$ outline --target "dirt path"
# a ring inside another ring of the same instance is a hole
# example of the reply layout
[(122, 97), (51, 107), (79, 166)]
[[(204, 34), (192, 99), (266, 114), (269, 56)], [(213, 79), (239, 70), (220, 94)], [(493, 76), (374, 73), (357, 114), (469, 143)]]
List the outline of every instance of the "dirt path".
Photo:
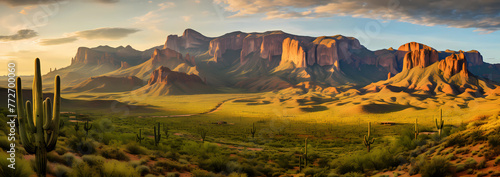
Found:
[(174, 115), (155, 116), (150, 116), (148, 117), (153, 117), (157, 118), (158, 117), (162, 118), (171, 117), (188, 117), (197, 115), (208, 114), (213, 113), (221, 109), (222, 105), (227, 102), (239, 98), (229, 98), (231, 99), (224, 100), (216, 105), (216, 106), (208, 111), (200, 113), (190, 114)]

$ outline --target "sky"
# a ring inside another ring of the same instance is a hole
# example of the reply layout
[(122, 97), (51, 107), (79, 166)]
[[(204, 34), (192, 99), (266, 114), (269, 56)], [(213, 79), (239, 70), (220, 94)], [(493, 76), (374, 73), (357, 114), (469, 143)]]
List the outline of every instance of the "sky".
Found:
[(38, 57), (42, 60), (42, 72), (46, 73), (51, 68), (61, 68), (69, 65), (79, 47), (95, 47), (101, 45), (107, 45), (114, 47), (130, 45), (137, 50), (144, 50), (163, 44), (169, 34), (181, 34), (186, 28), (190, 28), (210, 37), (216, 37), (233, 31), (256, 32), (279, 30), (293, 34), (311, 36), (330, 36), (338, 34), (355, 37), (366, 47), (372, 51), (391, 47), (396, 48), (405, 43), (414, 41), (428, 45), (438, 50), (477, 50), (482, 54), (485, 61), (491, 63), (500, 63), (500, 1), (496, 0), (382, 0), (0, 0), (0, 65), (6, 65), (10, 62), (17, 62), (17, 75), (29, 75), (33, 73), (33, 60)]

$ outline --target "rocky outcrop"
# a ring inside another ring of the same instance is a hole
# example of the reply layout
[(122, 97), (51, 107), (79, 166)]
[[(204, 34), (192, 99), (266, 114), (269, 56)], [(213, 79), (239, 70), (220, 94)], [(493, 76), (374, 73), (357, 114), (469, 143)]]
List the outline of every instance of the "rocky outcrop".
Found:
[(417, 49), (406, 53), (404, 58), (403, 61), (403, 71), (413, 69), (411, 68), (417, 67), (424, 68), (438, 61), (439, 59), (438, 52), (435, 50), (431, 48), (424, 48), (422, 49)]
[(209, 55), (214, 56), (216, 62), (222, 62), (222, 56), (226, 51), (227, 50), (237, 50), (242, 49), (243, 41), (248, 34), (240, 32), (233, 32), (235, 33), (230, 33), (225, 35), (221, 37), (216, 38), (210, 41), (209, 48)]
[(209, 43), (212, 38), (207, 37), (196, 31), (192, 29), (186, 29), (180, 37), (176, 35), (170, 35), (168, 36), (164, 46), (163, 49), (170, 49), (179, 52), (183, 49), (199, 49), (204, 50), (208, 47)]
[(108, 64), (115, 65), (117, 61), (113, 55), (108, 53), (90, 49), (91, 48), (83, 47), (79, 47), (76, 54), (71, 63), (72, 64), (79, 64), (77, 63), (86, 64), (97, 65), (104, 64)]
[(317, 64), (321, 66), (329, 65), (333, 65), (342, 59), (347, 63), (352, 63), (353, 61), (352, 54), (349, 50), (355, 49), (353, 50), (362, 49), (362, 47), (357, 39), (351, 37), (347, 37), (339, 35), (336, 36), (328, 37), (325, 36), (316, 38), (312, 43), (310, 49), (309, 47), (307, 59), (309, 65)]
[(398, 48), (398, 51), (411, 51), (423, 49), (434, 50), (436, 50), (426, 45), (419, 43), (415, 42), (412, 42), (404, 44)]
[(465, 57), (467, 60), (469, 66), (476, 66), (484, 64), (483, 58), (481, 54), (476, 50), (472, 50), (464, 53)]
[(130, 66), (127, 62), (123, 61), (121, 61), (121, 64), (120, 69), (125, 69), (130, 67)]
[(445, 78), (449, 78), (454, 75), (458, 73), (463, 77), (468, 78), (469, 74), (468, 76), (467, 62), (466, 58), (463, 52), (459, 52), (461, 53), (454, 53), (447, 57), (439, 63), (439, 69), (442, 71)]
[(173, 71), (166, 67), (161, 66), (157, 69), (153, 71), (149, 80), (148, 81), (148, 85), (150, 85), (158, 83), (169, 85), (179, 82), (184, 83), (193, 82), (201, 84), (205, 84), (201, 78), (199, 76), (192, 74), (189, 75), (185, 73)]
[(155, 49), (152, 56), (151, 55), (152, 64), (155, 65), (158, 63), (162, 63), (162, 60), (168, 60), (169, 58), (173, 58), (182, 59), (182, 54), (173, 50), (169, 48), (165, 49)]
[(300, 42), (294, 39), (289, 38), (285, 38), (283, 42), (282, 47), (282, 53), (281, 58), (280, 65), (282, 65), (286, 63), (292, 63), (294, 64), (296, 68), (302, 68), (307, 67), (307, 56), (305, 51), (303, 47), (300, 43)]

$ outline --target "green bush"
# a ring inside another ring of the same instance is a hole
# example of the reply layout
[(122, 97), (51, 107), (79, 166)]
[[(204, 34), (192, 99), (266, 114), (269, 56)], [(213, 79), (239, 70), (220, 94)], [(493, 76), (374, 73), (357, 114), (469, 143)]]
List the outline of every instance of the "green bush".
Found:
[(390, 167), (394, 167), (398, 165), (398, 159), (394, 156), (392, 152), (386, 149), (375, 149), (368, 153), (360, 154), (356, 154), (338, 159), (334, 161), (333, 166), (338, 174), (345, 174), (351, 172), (358, 172), (362, 173), (366, 170), (379, 170), (386, 169)]
[(89, 139), (85, 140), (79, 135), (77, 133), (77, 135), (68, 139), (68, 144), (69, 146), (72, 150), (81, 154), (92, 154), (96, 152), (96, 146), (93, 141)]
[(138, 173), (142, 176), (146, 175), (147, 174), (151, 172), (149, 171), (151, 171), (149, 167), (144, 165), (141, 165), (137, 167), (136, 168), (137, 173)]
[(50, 162), (65, 164), (66, 162), (66, 160), (56, 152), (54, 151), (50, 151), (52, 152), (47, 153), (47, 160)]
[(65, 164), (68, 166), (73, 166), (75, 160), (75, 156), (71, 153), (68, 152), (64, 154), (63, 153), (62, 158), (65, 160)]
[(52, 174), (57, 177), (69, 177), (71, 173), (72, 169), (66, 166), (62, 165), (59, 165), (59, 164), (54, 167), (54, 170)]
[(104, 163), (103, 167), (102, 168), (102, 173), (104, 177), (136, 177), (140, 176), (128, 163), (124, 162), (120, 162), (116, 160), (111, 160), (109, 161)]
[(193, 177), (213, 177), (216, 175), (210, 172), (208, 172), (204, 170), (198, 169), (194, 169), (196, 170), (192, 170), (191, 173)]
[(109, 147), (109, 146), (107, 147), (102, 149), (100, 153), (102, 157), (109, 159), (114, 159), (124, 161), (128, 161), (130, 160), (128, 156), (120, 149), (115, 147)]
[(177, 162), (172, 161), (168, 160), (159, 160), (155, 165), (155, 167), (159, 167), (164, 170), (167, 171), (175, 171), (173, 170), (180, 171), (185, 171), (189, 168), (188, 167), (187, 165), (183, 165)]
[(76, 163), (72, 166), (72, 170), (70, 174), (71, 177), (101, 177), (98, 168), (94, 167), (90, 167), (87, 163)]
[(139, 144), (135, 142), (131, 142), (127, 144), (125, 148), (130, 154), (145, 154), (147, 153), (147, 149), (139, 145)]
[(496, 147), (500, 146), (500, 135), (492, 135), (488, 137), (488, 144), (492, 147)]
[[(6, 158), (10, 158), (9, 154), (5, 152), (1, 151), (0, 154), (0, 172), (3, 174), (9, 174), (10, 177), (27, 177), (33, 174), (34, 173), (31, 167), (30, 166), (30, 162), (27, 161), (23, 159), (17, 158), (15, 158), (15, 169), (10, 168), (8, 167), (11, 162)], [(15, 155), (18, 156), (18, 154)]]
[(454, 174), (453, 173), (451, 169), (451, 164), (444, 158), (439, 156), (435, 156), (431, 161), (426, 163), (421, 167), (420, 172), (422, 176), (423, 177), (442, 177), (450, 175)]
[(100, 166), (104, 163), (106, 159), (103, 157), (95, 155), (84, 155), (83, 157), (82, 155), (82, 160), (86, 163), (91, 166)]

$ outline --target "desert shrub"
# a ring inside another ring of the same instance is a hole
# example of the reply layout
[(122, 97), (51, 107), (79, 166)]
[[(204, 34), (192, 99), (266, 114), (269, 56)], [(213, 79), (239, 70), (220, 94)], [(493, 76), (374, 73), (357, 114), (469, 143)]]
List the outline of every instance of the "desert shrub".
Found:
[(312, 168), (308, 167), (303, 170), (303, 172), (305, 175), (306, 176), (314, 176), (321, 177), (325, 176), (324, 177), (328, 176), (327, 170), (319, 168)]
[(68, 166), (73, 166), (75, 159), (75, 158), (74, 154), (68, 152), (64, 154), (63, 153), (62, 157), (65, 161), (65, 164)]
[(477, 161), (476, 161), (472, 158), (468, 158), (465, 162), (466, 169), (467, 168), (475, 169), (477, 165)]
[(136, 168), (137, 173), (138, 173), (142, 176), (146, 175), (146, 174), (150, 173), (150, 169), (149, 167), (144, 165), (141, 165), (137, 167)]
[(131, 142), (127, 144), (125, 148), (130, 154), (145, 154), (147, 153), (147, 149), (146, 149), (135, 142)]
[(120, 162), (116, 160), (111, 160), (109, 161), (104, 163), (103, 167), (102, 168), (102, 172), (103, 176), (108, 177), (136, 177), (140, 176), (128, 163), (124, 162)]
[(445, 147), (448, 147), (456, 145), (460, 147), (465, 146), (467, 142), (467, 139), (466, 139), (459, 134), (454, 134), (456, 135), (453, 135), (449, 137), (448, 138), (445, 144)]
[(66, 166), (62, 165), (59, 165), (59, 164), (54, 167), (54, 170), (52, 174), (57, 177), (69, 177), (72, 170), (72, 169)]
[(350, 172), (345, 174), (344, 173), (343, 177), (365, 177), (365, 175), (361, 173), (355, 172)]
[(96, 152), (96, 150), (95, 146), (96, 146), (93, 141), (89, 139), (85, 140), (77, 134), (77, 135), (68, 139), (68, 145), (72, 150), (81, 154), (92, 154)]
[(129, 157), (120, 149), (115, 147), (105, 147), (107, 148), (103, 148), (100, 153), (104, 158), (110, 159), (114, 159), (124, 161), (129, 161)]
[(88, 164), (88, 165), (93, 166), (98, 166), (102, 165), (105, 161), (105, 158), (100, 156), (94, 155), (84, 155), (83, 157), (82, 155), (82, 160)]
[(480, 161), (477, 166), (477, 169), (482, 169), (486, 168), (486, 159), (485, 161), (484, 159)]
[(492, 147), (496, 147), (500, 146), (500, 135), (492, 135), (488, 137), (488, 144)]
[(453, 173), (450, 167), (451, 167), (451, 164), (445, 158), (438, 156), (431, 158), (430, 162), (427, 163), (422, 166), (420, 170), (422, 177), (432, 177), (445, 176), (452, 175)]
[(97, 168), (93, 167), (91, 167), (86, 163), (76, 163), (72, 166), (72, 170), (70, 174), (71, 177), (99, 177), (101, 176)]
[(166, 171), (171, 171), (175, 170), (180, 171), (186, 171), (188, 169), (187, 165), (183, 165), (177, 162), (172, 161), (168, 160), (159, 160), (155, 165), (155, 167), (159, 167)]
[(482, 131), (480, 130), (475, 130), (473, 131), (469, 134), (470, 138), (474, 141), (481, 141), (486, 140), (486, 137), (484, 136)]
[[(15, 169), (10, 168), (8, 167), (11, 162), (6, 158), (10, 158), (9, 154), (6, 154), (8, 153), (2, 151), (1, 153), (0, 151), (0, 172), (3, 174), (9, 174), (9, 176), (14, 177), (27, 177), (33, 174), (33, 170), (30, 166), (30, 162), (27, 161), (23, 159), (17, 158), (15, 158), (16, 162), (15, 167)], [(17, 153), (16, 156), (18, 156)]]
[(465, 165), (463, 164), (456, 164), (456, 168), (455, 171), (457, 172), (461, 172), (465, 170)]
[(191, 173), (193, 177), (212, 177), (216, 175), (210, 172), (208, 172), (204, 170), (198, 169), (194, 169), (196, 170), (192, 170)]
[(60, 154), (56, 153), (58, 152), (52, 151), (48, 153), (47, 154), (47, 160), (50, 162), (52, 162), (64, 164), (66, 163), (66, 160), (62, 157), (58, 155)]
[(226, 169), (226, 165), (228, 162), (228, 158), (224, 156), (219, 155), (217, 156), (213, 156), (208, 159), (205, 159), (201, 160), (199, 164), (200, 168), (210, 171), (217, 172), (225, 171)]
[(12, 143), (8, 140), (7, 136), (1, 135), (0, 136), (0, 148), (4, 150), (5, 151), (11, 150), (10, 149), (10, 143)]
[(500, 163), (500, 156), (497, 156), (494, 161), (495, 165), (499, 165)]
[(399, 163), (397, 158), (393, 154), (393, 153), (386, 149), (375, 149), (369, 153), (361, 154), (356, 154), (351, 156), (340, 158), (333, 162), (333, 166), (336, 170), (337, 173), (341, 174), (345, 174), (349, 172), (363, 172), (366, 170), (380, 170), (388, 168), (397, 166)]
[(247, 177), (247, 174), (243, 173), (238, 173), (234, 172), (230, 174), (229, 173), (228, 177)]

